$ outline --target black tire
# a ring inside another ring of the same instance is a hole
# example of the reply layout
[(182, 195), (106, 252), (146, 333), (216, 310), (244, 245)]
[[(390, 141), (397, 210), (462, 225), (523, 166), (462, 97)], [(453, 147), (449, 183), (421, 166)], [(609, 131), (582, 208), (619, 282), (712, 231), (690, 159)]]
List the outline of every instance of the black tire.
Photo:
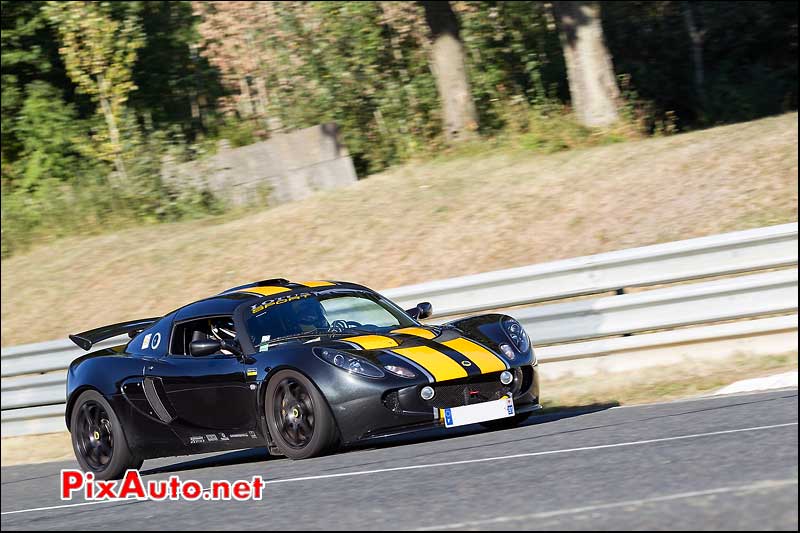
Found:
[(338, 442), (338, 433), (335, 421), (325, 398), (315, 385), (301, 373), (290, 370), (280, 370), (268, 382), (265, 394), (265, 413), (268, 426), (273, 442), (281, 454), (295, 460), (310, 458), (334, 451)]
[(109, 403), (100, 393), (94, 390), (87, 390), (80, 395), (73, 406), (70, 419), (70, 430), (74, 453), (83, 471), (93, 473), (98, 480), (120, 479), (127, 469), (139, 469), (144, 461), (132, 453), (127, 442), (119, 419)]
[(518, 414), (511, 417), (488, 421), (480, 423), (480, 425), (488, 429), (493, 430), (510, 429), (515, 427), (527, 420), (530, 417), (531, 413), (521, 413), (523, 414)]

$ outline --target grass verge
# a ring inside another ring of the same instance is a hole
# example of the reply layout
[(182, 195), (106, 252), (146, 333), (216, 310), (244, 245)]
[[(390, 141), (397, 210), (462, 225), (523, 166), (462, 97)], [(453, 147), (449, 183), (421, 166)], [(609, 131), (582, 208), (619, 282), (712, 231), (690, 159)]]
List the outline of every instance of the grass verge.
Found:
[(719, 360), (691, 360), (682, 364), (648, 368), (632, 373), (614, 373), (575, 377), (562, 377), (549, 382), (546, 377), (546, 365), (543, 365), (541, 386), (543, 402), (546, 411), (609, 403), (623, 405), (658, 402), (708, 394), (729, 384), (740, 380), (762, 377), (798, 368), (798, 352), (777, 355), (754, 357), (739, 355)]

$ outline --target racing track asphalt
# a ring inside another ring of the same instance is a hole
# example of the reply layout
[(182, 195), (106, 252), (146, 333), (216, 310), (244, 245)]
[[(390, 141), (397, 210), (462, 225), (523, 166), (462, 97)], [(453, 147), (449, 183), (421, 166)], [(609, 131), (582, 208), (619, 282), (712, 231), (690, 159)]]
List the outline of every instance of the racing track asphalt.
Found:
[(73, 461), (2, 468), (1, 529), (252, 529), (415, 529), (427, 528), (552, 529), (798, 529), (798, 410), (797, 389), (768, 392), (706, 398), (666, 403), (541, 416), (514, 430), (495, 431), (467, 428), (441, 439), (444, 430), (413, 440), (396, 440), (382, 445), (299, 462), (279, 458), (263, 459), (263, 450), (145, 462), (145, 479), (166, 478), (174, 472), (208, 486), (211, 479), (246, 479), (258, 473), (270, 481), (262, 501), (239, 502), (133, 501), (82, 505), (58, 500), (58, 470), (77, 466)]

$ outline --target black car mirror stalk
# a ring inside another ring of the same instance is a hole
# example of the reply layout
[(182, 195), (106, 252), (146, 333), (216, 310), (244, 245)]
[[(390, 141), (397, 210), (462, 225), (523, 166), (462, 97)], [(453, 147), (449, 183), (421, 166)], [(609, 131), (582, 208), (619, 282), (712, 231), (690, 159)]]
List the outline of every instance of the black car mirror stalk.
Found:
[(237, 341), (231, 341), (212, 339), (208, 339), (206, 340), (200, 340), (192, 341), (189, 346), (190, 355), (197, 357), (202, 357), (218, 353), (223, 350), (230, 352), (240, 358), (242, 357), (243, 353)]
[(418, 303), (416, 307), (405, 311), (406, 313), (414, 319), (417, 320), (428, 318), (432, 315), (432, 307), (431, 303), (427, 302)]
[(221, 349), (223, 349), (231, 352), (239, 358), (242, 359), (243, 353), (237, 340), (232, 341), (222, 340), (221, 343)]

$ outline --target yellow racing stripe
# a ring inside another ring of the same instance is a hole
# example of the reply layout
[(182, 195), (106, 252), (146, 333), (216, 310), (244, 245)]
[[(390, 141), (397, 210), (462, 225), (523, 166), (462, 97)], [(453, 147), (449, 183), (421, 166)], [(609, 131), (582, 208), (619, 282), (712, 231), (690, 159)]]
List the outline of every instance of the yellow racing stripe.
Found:
[(417, 347), (402, 348), (391, 350), (395, 353), (413, 361), (422, 367), (433, 376), (435, 381), (442, 381), (462, 378), (468, 375), (465, 369), (455, 361), (446, 355), (432, 348), (425, 346), (415, 346)]
[(479, 367), (482, 373), (487, 373), (501, 371), (507, 368), (503, 360), (498, 356), (479, 345), (465, 338), (461, 337), (448, 341), (442, 342), (442, 344), (451, 348), (469, 359)]
[(291, 289), (285, 287), (269, 286), (262, 286), (258, 287), (251, 287), (239, 290), (238, 292), (245, 292), (263, 295), (264, 296), (269, 296), (280, 293), (286, 292), (290, 292)]
[(335, 285), (334, 283), (326, 281), (300, 281), (302, 282), (297, 282), (298, 284), (303, 285), (307, 287), (314, 287), (331, 286)]
[(405, 328), (397, 329), (392, 331), (391, 333), (396, 333), (412, 335), (423, 338), (428, 339), (432, 339), (437, 335), (429, 330), (417, 327), (407, 327)]
[(378, 335), (361, 335), (363, 336), (350, 337), (342, 339), (341, 340), (357, 344), (364, 349), (369, 350), (388, 348), (392, 348), (398, 346), (398, 343), (389, 337)]

